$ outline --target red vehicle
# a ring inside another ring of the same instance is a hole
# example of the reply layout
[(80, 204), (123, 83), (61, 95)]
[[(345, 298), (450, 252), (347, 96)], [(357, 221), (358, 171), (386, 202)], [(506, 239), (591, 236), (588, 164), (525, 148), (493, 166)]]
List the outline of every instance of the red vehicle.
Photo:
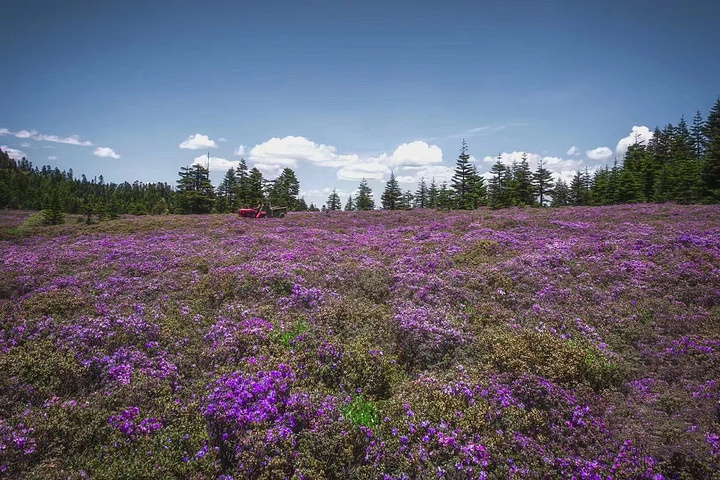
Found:
[(251, 208), (242, 208), (238, 210), (238, 216), (245, 218), (263, 218), (267, 217), (267, 212), (263, 211), (256, 212), (256, 210)]
[(238, 210), (238, 216), (244, 218), (283, 218), (287, 212), (287, 207), (272, 207), (269, 203), (256, 209), (248, 208), (242, 208)]

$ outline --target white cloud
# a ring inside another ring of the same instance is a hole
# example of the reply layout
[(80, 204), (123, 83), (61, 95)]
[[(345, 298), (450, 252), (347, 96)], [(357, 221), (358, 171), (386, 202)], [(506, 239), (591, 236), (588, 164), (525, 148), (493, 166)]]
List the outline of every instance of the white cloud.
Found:
[(94, 144), (89, 141), (81, 141), (78, 135), (73, 135), (69, 137), (61, 137), (56, 135), (36, 134), (32, 138), (39, 141), (45, 141), (50, 142), (67, 144), (81, 146), (91, 146)]
[(411, 183), (415, 184), (419, 183), (420, 179), (424, 178), (429, 187), (433, 177), (438, 187), (445, 181), (449, 183), (454, 173), (454, 168), (452, 167), (441, 165), (430, 165), (432, 166), (414, 167), (401, 167), (396, 170), (396, 178), (399, 183)]
[(56, 135), (41, 134), (34, 130), (29, 131), (27, 130), (22, 130), (15, 132), (13, 132), (3, 127), (0, 131), (0, 135), (12, 135), (18, 138), (26, 139), (28, 138), (40, 141), (59, 143), (81, 146), (93, 146), (93, 143), (89, 141), (81, 141), (78, 135), (72, 135), (68, 137), (63, 137)]
[(601, 161), (609, 159), (613, 154), (611, 149), (607, 147), (598, 147), (594, 149), (586, 151), (586, 156), (592, 160)]
[[(224, 158), (210, 156), (209, 167), (210, 171), (218, 171), (225, 172), (231, 168), (234, 168), (238, 166), (239, 162), (237, 161), (228, 160)], [(195, 158), (192, 164), (198, 164), (206, 167), (208, 163), (208, 159), (207, 155), (202, 155)]]
[(22, 142), (20, 146), (24, 148), (27, 148), (31, 147), (31, 144), (27, 142)]
[(239, 145), (236, 149), (235, 148), (234, 155), (238, 156), (242, 156), (245, 155), (247, 147), (243, 145)]
[(11, 148), (5, 145), (1, 145), (0, 148), (3, 151), (14, 160), (19, 160), (26, 156), (25, 152), (23, 152), (17, 149)]
[(93, 153), (95, 156), (102, 157), (117, 159), (121, 159), (121, 156), (115, 152), (112, 148), (106, 147), (97, 147)]
[(21, 131), (15, 132), (14, 135), (18, 138), (30, 138), (36, 135), (38, 131), (32, 130), (34, 131), (22, 130)]
[(425, 141), (414, 141), (410, 143), (404, 143), (398, 147), (389, 158), (389, 162), (390, 166), (421, 166), (442, 163), (442, 151), (438, 146), (434, 145), (430, 146)]
[(57, 160), (57, 156), (51, 155), (52, 156), (48, 156), (47, 159), (52, 161)]
[(581, 154), (581, 150), (577, 147), (575, 146), (571, 146), (566, 153), (568, 155), (573, 156), (577, 156)]
[(359, 159), (357, 155), (339, 155), (335, 146), (316, 143), (302, 136), (287, 136), (281, 139), (275, 137), (252, 148), (249, 155), (250, 160), (258, 164), (295, 167), (298, 161), (304, 161), (321, 167), (341, 167), (352, 163), (356, 163)]
[(654, 136), (647, 126), (633, 126), (629, 135), (619, 140), (616, 149), (616, 154), (620, 157), (624, 157), (625, 154), (629, 146), (635, 144), (636, 142), (647, 145), (649, 140)]
[(384, 176), (390, 174), (390, 170), (387, 165), (386, 158), (368, 159), (365, 161), (344, 166), (344, 167), (337, 171), (337, 178), (345, 180), (353, 180), (355, 181), (364, 179), (373, 180), (383, 180)]
[(203, 135), (198, 133), (190, 136), (178, 146), (180, 148), (185, 149), (189, 149), (194, 150), (208, 148), (217, 148), (217, 144), (206, 135)]
[(227, 139), (223, 137), (219, 137), (218, 140), (218, 142), (226, 142), (227, 140)]

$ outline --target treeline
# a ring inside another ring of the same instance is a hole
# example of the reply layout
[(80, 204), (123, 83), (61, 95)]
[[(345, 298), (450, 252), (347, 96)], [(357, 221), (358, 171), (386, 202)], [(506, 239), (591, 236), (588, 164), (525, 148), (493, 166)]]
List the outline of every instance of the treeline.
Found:
[[(621, 163), (616, 159), (613, 164), (589, 173), (587, 169), (577, 171), (569, 183), (561, 179), (555, 180), (542, 161), (534, 172), (530, 170), (526, 154), (518, 161), (506, 166), (499, 157), (490, 170), (490, 179), (486, 182), (471, 163), (464, 140), (450, 184), (443, 182), (439, 187), (433, 179), (429, 185), (422, 178), (415, 192), (401, 190), (392, 173), (382, 195), (382, 209), (432, 208), (473, 209), (483, 205), (498, 208), (527, 205), (532, 206), (603, 205), (645, 202), (720, 203), (720, 97), (704, 121), (698, 110), (690, 127), (682, 116), (676, 125), (668, 124), (662, 129), (656, 126), (652, 138), (646, 142), (638, 137), (628, 149)], [(329, 209), (340, 209), (334, 192), (328, 200)], [(356, 209), (349, 197), (346, 209)]]
[(249, 170), (243, 159), (237, 169), (231, 168), (226, 174), (221, 184), (216, 188), (211, 185), (208, 169), (200, 165), (181, 168), (176, 188), (165, 183), (124, 182), (119, 184), (105, 182), (102, 175), (89, 181), (84, 174), (79, 178), (75, 177), (72, 169), (64, 171), (49, 166), (35, 167), (28, 159), (14, 160), (7, 153), (0, 150), (0, 208), (36, 210), (51, 210), (49, 223), (56, 223), (63, 218), (59, 213), (80, 214), (85, 215), (88, 221), (112, 219), (122, 214), (143, 215), (147, 214), (190, 213), (226, 213), (233, 212), (242, 207), (254, 207), (259, 203), (271, 202), (275, 205), (286, 206), (291, 210), (317, 209), (314, 205), (306, 206), (304, 199), (298, 199), (299, 183), (293, 171), (287, 167), (275, 180), (266, 180), (256, 168)]
[[(645, 202), (720, 203), (720, 97), (705, 120), (697, 111), (690, 127), (682, 116), (676, 125), (668, 124), (663, 128), (656, 127), (652, 138), (646, 142), (639, 138), (627, 150), (622, 160), (590, 173), (587, 169), (577, 171), (570, 182), (555, 178), (541, 161), (535, 171), (530, 170), (527, 155), (507, 166), (499, 158), (492, 167), (487, 182), (471, 161), (464, 139), (451, 181), (439, 184), (421, 179), (415, 191), (403, 191), (392, 172), (381, 196), (381, 208), (389, 210), (419, 208), (473, 209), (480, 207), (595, 205)], [(120, 214), (229, 213), (241, 208), (270, 203), (294, 211), (318, 211), (319, 207), (299, 197), (299, 183), (293, 169), (285, 168), (275, 180), (266, 180), (257, 168), (249, 169), (243, 158), (236, 168), (229, 168), (218, 187), (211, 185), (208, 168), (198, 164), (181, 168), (176, 187), (163, 183), (105, 183), (102, 176), (89, 180), (83, 175), (76, 179), (71, 168), (68, 172), (47, 166), (35, 168), (26, 158), (16, 161), (0, 150), (0, 208), (40, 210), (52, 210), (48, 218), (61, 219), (60, 213), (83, 214), (88, 219), (112, 219)], [(355, 195), (348, 196), (343, 209), (337, 190), (333, 190), (322, 209), (335, 210), (374, 210), (376, 204), (366, 180), (362, 180)]]

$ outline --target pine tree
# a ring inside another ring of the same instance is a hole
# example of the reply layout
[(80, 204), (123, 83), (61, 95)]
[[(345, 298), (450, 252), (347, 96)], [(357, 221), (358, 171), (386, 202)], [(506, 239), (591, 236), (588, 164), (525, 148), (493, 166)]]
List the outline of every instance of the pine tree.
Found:
[(333, 189), (327, 200), (327, 208), (332, 211), (341, 210), (342, 204), (341, 206), (341, 201), (336, 189)]
[(539, 162), (538, 169), (535, 173), (532, 174), (532, 194), (539, 199), (539, 203), (541, 207), (545, 205), (546, 200), (548, 200), (548, 196), (552, 195), (553, 183), (552, 173), (544, 167), (543, 159), (541, 158)]
[(53, 189), (50, 193), (47, 200), (45, 208), (43, 211), (43, 223), (47, 225), (57, 225), (65, 222), (65, 215), (62, 209), (57, 189)]
[(398, 209), (404, 210), (408, 210), (412, 209), (414, 197), (411, 191), (407, 189), (401, 196), (401, 198), (397, 206)]
[(718, 97), (708, 116), (704, 129), (704, 136), (706, 148), (705, 157), (702, 166), (702, 182), (703, 194), (706, 201), (716, 202), (720, 201), (720, 97)]
[(372, 210), (375, 208), (375, 204), (371, 189), (368, 185), (366, 180), (362, 178), (355, 200), (355, 206), (358, 211)]
[(237, 179), (235, 170), (232, 166), (226, 173), (217, 189), (216, 203), (215, 208), (216, 212), (221, 213), (231, 212), (237, 208), (237, 184), (236, 186)]
[(611, 178), (611, 172), (606, 165), (604, 169), (599, 169), (595, 171), (591, 182), (591, 186), (589, 198), (589, 204), (597, 206), (609, 204), (611, 196), (610, 192)]
[(492, 177), (489, 181), (488, 192), (489, 205), (494, 209), (507, 207), (511, 206), (510, 189), (511, 172), (502, 162), (499, 156), (497, 160), (490, 171)]
[(438, 192), (437, 199), (437, 207), (444, 209), (451, 209), (454, 205), (453, 192), (448, 186), (447, 182), (445, 180), (441, 185), (441, 186)]
[(304, 197), (301, 197), (298, 201), (297, 203), (294, 211), (301, 212), (303, 212), (308, 211), (308, 207)]
[(534, 198), (532, 182), (533, 177), (528, 162), (527, 154), (523, 153), (519, 164), (514, 165), (513, 173), (514, 189), (514, 198), (517, 204), (522, 205), (532, 205), (534, 202)]
[(236, 204), (238, 208), (251, 208), (255, 207), (250, 198), (250, 188), (248, 168), (245, 159), (242, 157), (239, 163), (235, 170), (236, 179), (235, 182), (235, 190)]
[(552, 207), (560, 207), (569, 205), (571, 202), (571, 198), (570, 189), (565, 181), (559, 178), (555, 184), (553, 193), (552, 204), (551, 202)]
[(402, 196), (402, 192), (396, 179), (393, 172), (391, 172), (390, 177), (381, 196), (381, 200), (382, 208), (386, 210), (394, 210), (398, 208)]
[(247, 197), (246, 199), (248, 207), (253, 208), (260, 203), (264, 203), (265, 199), (264, 187), (264, 179), (261, 172), (254, 166), (249, 172), (247, 180)]
[(285, 167), (276, 179), (267, 184), (267, 190), (270, 201), (273, 206), (286, 207), (291, 211), (295, 209), (298, 193), (299, 195), (299, 182), (296, 177), (295, 173), (292, 169)]
[(473, 191), (475, 176), (476, 174), (470, 161), (470, 156), (468, 153), (468, 148), (465, 140), (463, 139), (459, 157), (456, 162), (456, 166), (451, 181), (455, 202), (455, 206), (460, 209), (471, 209), (475, 208), (475, 203), (474, 198), (475, 192)]
[(352, 196), (348, 194), (348, 198), (344, 208), (344, 211), (352, 211), (355, 209), (355, 205), (354, 205)]
[(426, 208), (430, 206), (429, 197), (429, 192), (424, 177), (421, 177), (419, 184), (414, 197), (414, 208)]
[(439, 191), (435, 181), (434, 176), (428, 189), (428, 208), (438, 208), (438, 199)]
[(697, 202), (701, 196), (701, 164), (696, 158), (694, 141), (685, 121), (682, 116), (675, 129), (671, 144), (671, 156), (673, 160), (673, 185), (674, 189), (672, 197), (678, 202), (686, 204)]
[(701, 162), (704, 156), (705, 146), (705, 138), (703, 134), (705, 126), (705, 122), (703, 120), (701, 112), (697, 110), (693, 119), (693, 124), (690, 131), (692, 146), (694, 155), (696, 161)]
[(211, 212), (214, 202), (214, 188), (210, 182), (208, 169), (199, 164), (195, 164), (190, 167), (182, 167), (179, 173), (180, 177), (177, 190), (178, 202), (181, 213), (203, 214)]

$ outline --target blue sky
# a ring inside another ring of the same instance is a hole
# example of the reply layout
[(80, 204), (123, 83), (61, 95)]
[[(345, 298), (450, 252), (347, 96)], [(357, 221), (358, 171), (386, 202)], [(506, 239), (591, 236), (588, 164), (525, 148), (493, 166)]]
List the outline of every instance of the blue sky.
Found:
[(486, 172), (500, 152), (508, 162), (527, 150), (533, 167), (543, 157), (557, 175), (568, 177), (574, 169), (603, 165), (622, 153), (622, 139), (637, 131), (679, 120), (681, 113), (690, 121), (698, 108), (705, 116), (720, 92), (720, 2), (704, 1), (403, 1), (179, 1), (4, 1), (0, 46), (0, 62), (5, 68), (0, 80), (0, 146), (39, 165), (47, 164), (112, 181), (163, 181), (174, 184), (180, 168), (210, 151), (214, 182), (242, 156), (272, 179), (286, 165), (296, 170), (306, 200), (322, 204), (333, 187), (345, 198), (366, 176), (377, 197), (392, 170), (405, 188), (415, 190), (417, 178), (449, 178), (463, 137), (481, 172)]

